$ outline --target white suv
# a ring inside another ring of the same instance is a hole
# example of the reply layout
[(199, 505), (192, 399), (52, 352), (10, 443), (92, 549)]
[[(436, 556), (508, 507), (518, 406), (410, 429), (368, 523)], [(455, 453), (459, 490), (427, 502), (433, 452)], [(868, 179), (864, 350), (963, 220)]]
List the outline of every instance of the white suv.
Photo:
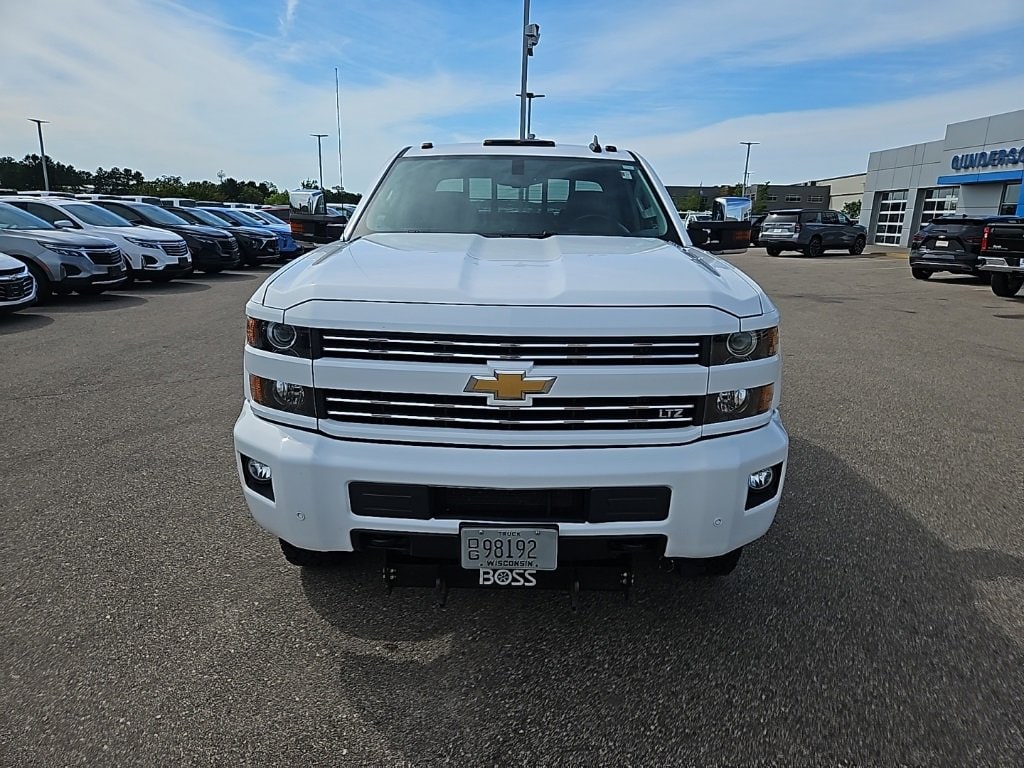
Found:
[(4, 253), (0, 253), (0, 315), (30, 306), (36, 302), (37, 296), (37, 285), (26, 264)]
[(780, 418), (781, 363), (779, 312), (758, 285), (734, 266), (693, 245), (666, 189), (642, 156), (609, 146), (558, 146), (547, 140), (493, 140), (475, 144), (407, 148), (396, 155), (335, 244), (325, 245), (271, 275), (246, 304), (245, 402), (234, 430), (236, 469), (254, 520), (278, 537), (287, 560), (305, 566), (325, 565), (352, 551), (385, 550), (388, 585), (595, 588), (627, 588), (633, 559), (649, 555), (705, 576), (731, 573), (743, 548), (766, 533), (775, 518), (786, 472), (789, 440)]
[(85, 233), (102, 237), (115, 243), (124, 255), (130, 271), (129, 279), (142, 279), (163, 282), (192, 272), (192, 259), (185, 241), (179, 234), (150, 227), (134, 225), (116, 214), (90, 202), (75, 199), (23, 197), (0, 197), (0, 201), (6, 202), (61, 228), (80, 230)]

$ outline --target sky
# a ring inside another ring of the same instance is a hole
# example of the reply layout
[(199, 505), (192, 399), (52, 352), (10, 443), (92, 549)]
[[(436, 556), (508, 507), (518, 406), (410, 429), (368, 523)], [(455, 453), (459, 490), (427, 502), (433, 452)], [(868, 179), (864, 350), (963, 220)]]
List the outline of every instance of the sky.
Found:
[[(408, 145), (518, 136), (523, 0), (75, 0), (0, 0), (0, 154), (19, 158), (38, 151), (36, 128), (27, 118), (43, 118), (47, 155), (80, 168), (132, 167), (150, 178), (162, 175), (214, 180), (218, 173), (292, 188), (319, 175), (316, 133), (330, 134), (322, 140), (324, 184), (363, 193), (395, 152)], [(531, 21), (540, 25), (540, 40), (529, 62), (529, 91), (545, 96), (533, 101), (532, 131), (561, 143), (586, 144), (593, 138), (646, 155), (665, 184), (736, 184), (742, 180), (746, 149), (740, 141), (757, 141), (750, 154), (750, 182), (783, 184), (865, 172), (870, 151), (942, 138), (947, 123), (1024, 108), (1024, 3), (1020, 0), (879, 0), (675, 1), (531, 0)], [(341, 155), (339, 163), (336, 98), (340, 102)]]

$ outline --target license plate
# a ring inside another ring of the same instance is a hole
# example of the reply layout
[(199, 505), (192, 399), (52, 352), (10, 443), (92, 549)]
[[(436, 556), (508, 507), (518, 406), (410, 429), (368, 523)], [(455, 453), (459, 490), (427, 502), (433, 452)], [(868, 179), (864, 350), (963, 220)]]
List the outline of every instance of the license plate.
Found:
[(949, 242), (947, 241), (946, 241), (939, 240), (935, 242), (935, 247), (945, 248), (949, 246)]
[(497, 526), (470, 524), (461, 524), (460, 530), (461, 565), (465, 569), (510, 569), (555, 570), (557, 566), (558, 530), (556, 526)]

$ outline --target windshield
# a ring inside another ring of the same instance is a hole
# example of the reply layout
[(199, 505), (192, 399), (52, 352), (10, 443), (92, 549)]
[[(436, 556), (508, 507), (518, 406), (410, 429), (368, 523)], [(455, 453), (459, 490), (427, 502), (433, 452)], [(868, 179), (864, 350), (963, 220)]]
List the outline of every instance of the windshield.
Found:
[(216, 215), (206, 210), (197, 208), (189, 208), (186, 215), (190, 215), (197, 221), (210, 226), (219, 227), (223, 227), (228, 223)]
[(258, 211), (249, 211), (247, 214), (259, 220), (261, 223), (269, 225), (279, 225), (283, 223), (282, 221), (268, 214)]
[(198, 211), (204, 218), (204, 220), (215, 226), (223, 226), (228, 225), (230, 226), (237, 225), (237, 222), (232, 219), (222, 211), (213, 211), (206, 209), (202, 209)]
[(243, 224), (259, 226), (264, 226), (265, 223), (261, 220), (251, 215), (246, 211), (237, 210), (239, 211), (230, 211), (229, 215), (238, 222)]
[(355, 238), (378, 232), (474, 233), (489, 236), (539, 237), (555, 234), (606, 235), (667, 238), (669, 231), (668, 218), (636, 163), (601, 159), (481, 155), (477, 156), (420, 157), (400, 159), (393, 165), (370, 201), (354, 232)]
[(74, 216), (84, 223), (95, 226), (118, 227), (134, 227), (129, 221), (110, 211), (99, 206), (87, 204), (72, 204), (62, 207), (66, 212)]
[(146, 203), (133, 203), (131, 207), (141, 215), (145, 217), (154, 223), (159, 224), (180, 226), (189, 222), (164, 208)]
[(6, 203), (0, 203), (0, 230), (26, 230), (37, 229), (52, 230), (57, 228), (44, 220)]

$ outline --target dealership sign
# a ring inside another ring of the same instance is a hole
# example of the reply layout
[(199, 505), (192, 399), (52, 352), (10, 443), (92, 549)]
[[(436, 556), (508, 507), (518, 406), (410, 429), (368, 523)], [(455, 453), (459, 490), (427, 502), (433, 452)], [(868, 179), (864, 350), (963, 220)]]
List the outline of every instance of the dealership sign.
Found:
[(1022, 147), (962, 154), (951, 156), (951, 166), (953, 170), (962, 170), (1000, 166), (1024, 164), (1024, 145)]

